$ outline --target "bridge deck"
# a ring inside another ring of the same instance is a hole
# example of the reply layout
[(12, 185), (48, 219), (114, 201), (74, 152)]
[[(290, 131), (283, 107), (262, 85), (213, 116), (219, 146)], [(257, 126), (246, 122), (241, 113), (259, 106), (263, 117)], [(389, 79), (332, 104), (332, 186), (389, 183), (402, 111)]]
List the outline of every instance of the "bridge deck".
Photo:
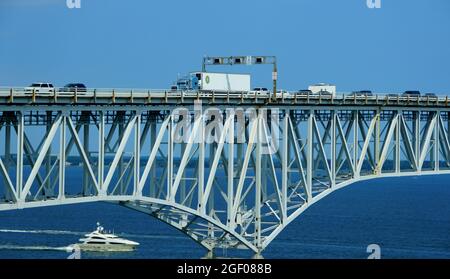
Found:
[(413, 107), (449, 107), (449, 96), (439, 97), (422, 96), (418, 97), (397, 95), (398, 96), (376, 94), (372, 96), (350, 96), (344, 93), (335, 96), (318, 94), (297, 94), (294, 92), (289, 92), (277, 95), (275, 100), (272, 95), (266, 94), (260, 94), (256, 95), (251, 92), (227, 92), (185, 91), (155, 90), (145, 89), (131, 90), (99, 89), (90, 89), (85, 92), (66, 92), (38, 93), (22, 88), (0, 88), (0, 104), (15, 105), (32, 104), (54, 104), (65, 105), (69, 104), (88, 105), (156, 105), (171, 105), (192, 104), (196, 101), (201, 101), (209, 105), (271, 105), (283, 106), (302, 105), (349, 106), (390, 106)]

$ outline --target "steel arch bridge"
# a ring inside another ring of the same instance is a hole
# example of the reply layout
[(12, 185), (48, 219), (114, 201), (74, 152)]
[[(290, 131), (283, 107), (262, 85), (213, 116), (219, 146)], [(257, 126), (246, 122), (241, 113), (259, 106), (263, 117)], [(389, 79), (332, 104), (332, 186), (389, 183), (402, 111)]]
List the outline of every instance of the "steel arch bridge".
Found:
[[(28, 92), (23, 89), (1, 89), (0, 94), (0, 210), (7, 210), (98, 201), (113, 202), (148, 214), (180, 230), (212, 253), (217, 248), (248, 248), (258, 256), (284, 228), (310, 206), (334, 191), (358, 181), (384, 177), (450, 173), (450, 109), (447, 98), (432, 99), (417, 97), (348, 97), (283, 95), (275, 100), (267, 96), (249, 96), (243, 93), (192, 92), (91, 90), (84, 93), (57, 93), (42, 95)], [(69, 180), (67, 174), (71, 171), (80, 174), (80, 181)]]

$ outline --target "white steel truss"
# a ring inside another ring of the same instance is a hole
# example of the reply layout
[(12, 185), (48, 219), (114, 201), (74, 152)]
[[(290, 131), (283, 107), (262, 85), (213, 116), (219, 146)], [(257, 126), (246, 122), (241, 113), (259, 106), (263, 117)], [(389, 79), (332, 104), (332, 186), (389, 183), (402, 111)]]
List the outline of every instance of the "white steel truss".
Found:
[[(310, 206), (332, 192), (358, 181), (383, 177), (450, 173), (450, 110), (444, 108), (344, 106), (314, 107), (285, 106), (278, 108), (268, 106), (263, 108), (250, 108), (253, 113), (242, 113), (246, 106), (232, 110), (219, 107), (220, 117), (212, 118), (209, 114), (189, 112), (182, 117), (171, 107), (117, 106), (92, 106), (90, 111), (64, 106), (36, 107), (0, 107), (0, 210), (5, 210), (85, 202), (110, 201), (151, 215), (177, 228), (210, 251), (219, 248), (245, 248), (260, 254), (284, 228)], [(83, 179), (75, 183), (65, 178), (70, 170), (81, 171)], [(214, 120), (220, 124), (215, 128), (210, 127)], [(206, 141), (208, 134), (216, 140)], [(277, 118), (277, 122), (271, 123), (270, 118)], [(185, 140), (179, 141), (180, 132)]]

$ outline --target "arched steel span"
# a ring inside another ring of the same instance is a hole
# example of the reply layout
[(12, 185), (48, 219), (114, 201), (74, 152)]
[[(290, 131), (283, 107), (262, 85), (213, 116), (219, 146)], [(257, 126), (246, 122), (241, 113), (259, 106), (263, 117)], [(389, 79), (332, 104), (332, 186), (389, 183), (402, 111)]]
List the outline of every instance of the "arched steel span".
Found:
[[(111, 201), (147, 213), (179, 229), (210, 251), (220, 247), (249, 249), (259, 255), (283, 229), (310, 206), (332, 192), (354, 182), (381, 177), (450, 173), (450, 109), (445, 98), (434, 102), (396, 98), (396, 102), (363, 99), (359, 100), (308, 98), (298, 103), (297, 99), (265, 100), (237, 96), (234, 100), (228, 95), (200, 96), (196, 94), (178, 97), (178, 103), (171, 103), (166, 92), (157, 100), (147, 98), (135, 104), (135, 92), (122, 97), (116, 93), (107, 97), (101, 94), (53, 98), (32, 96), (25, 94), (6, 98), (0, 106), (0, 138), (4, 139), (0, 147), (0, 210), (96, 201)], [(80, 181), (68, 180), (66, 173), (79, 173)], [(203, 100), (203, 105), (193, 104), (193, 100)], [(77, 98), (86, 98), (86, 102), (80, 103)], [(104, 98), (97, 102), (95, 98)]]

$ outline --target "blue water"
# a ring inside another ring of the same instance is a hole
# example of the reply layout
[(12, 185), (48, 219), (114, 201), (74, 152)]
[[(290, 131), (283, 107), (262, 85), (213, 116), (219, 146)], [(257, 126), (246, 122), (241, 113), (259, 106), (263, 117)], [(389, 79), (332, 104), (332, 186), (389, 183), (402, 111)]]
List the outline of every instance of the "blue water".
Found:
[[(265, 258), (367, 258), (366, 247), (373, 243), (381, 246), (381, 258), (450, 258), (450, 190), (449, 175), (382, 179), (367, 181), (355, 184), (334, 193), (314, 205), (287, 227), (263, 254)], [(62, 248), (77, 241), (82, 235), (95, 229), (95, 224), (98, 220), (107, 228), (114, 229), (116, 233), (127, 238), (138, 241), (140, 245), (136, 251), (123, 253), (82, 253), (82, 258), (199, 258), (205, 255), (205, 250), (178, 231), (144, 214), (119, 206), (107, 203), (90, 203), (84, 204), (38, 208), (0, 212), (0, 258), (65, 258), (70, 255)], [(231, 252), (219, 250), (217, 254), (229, 256)]]

